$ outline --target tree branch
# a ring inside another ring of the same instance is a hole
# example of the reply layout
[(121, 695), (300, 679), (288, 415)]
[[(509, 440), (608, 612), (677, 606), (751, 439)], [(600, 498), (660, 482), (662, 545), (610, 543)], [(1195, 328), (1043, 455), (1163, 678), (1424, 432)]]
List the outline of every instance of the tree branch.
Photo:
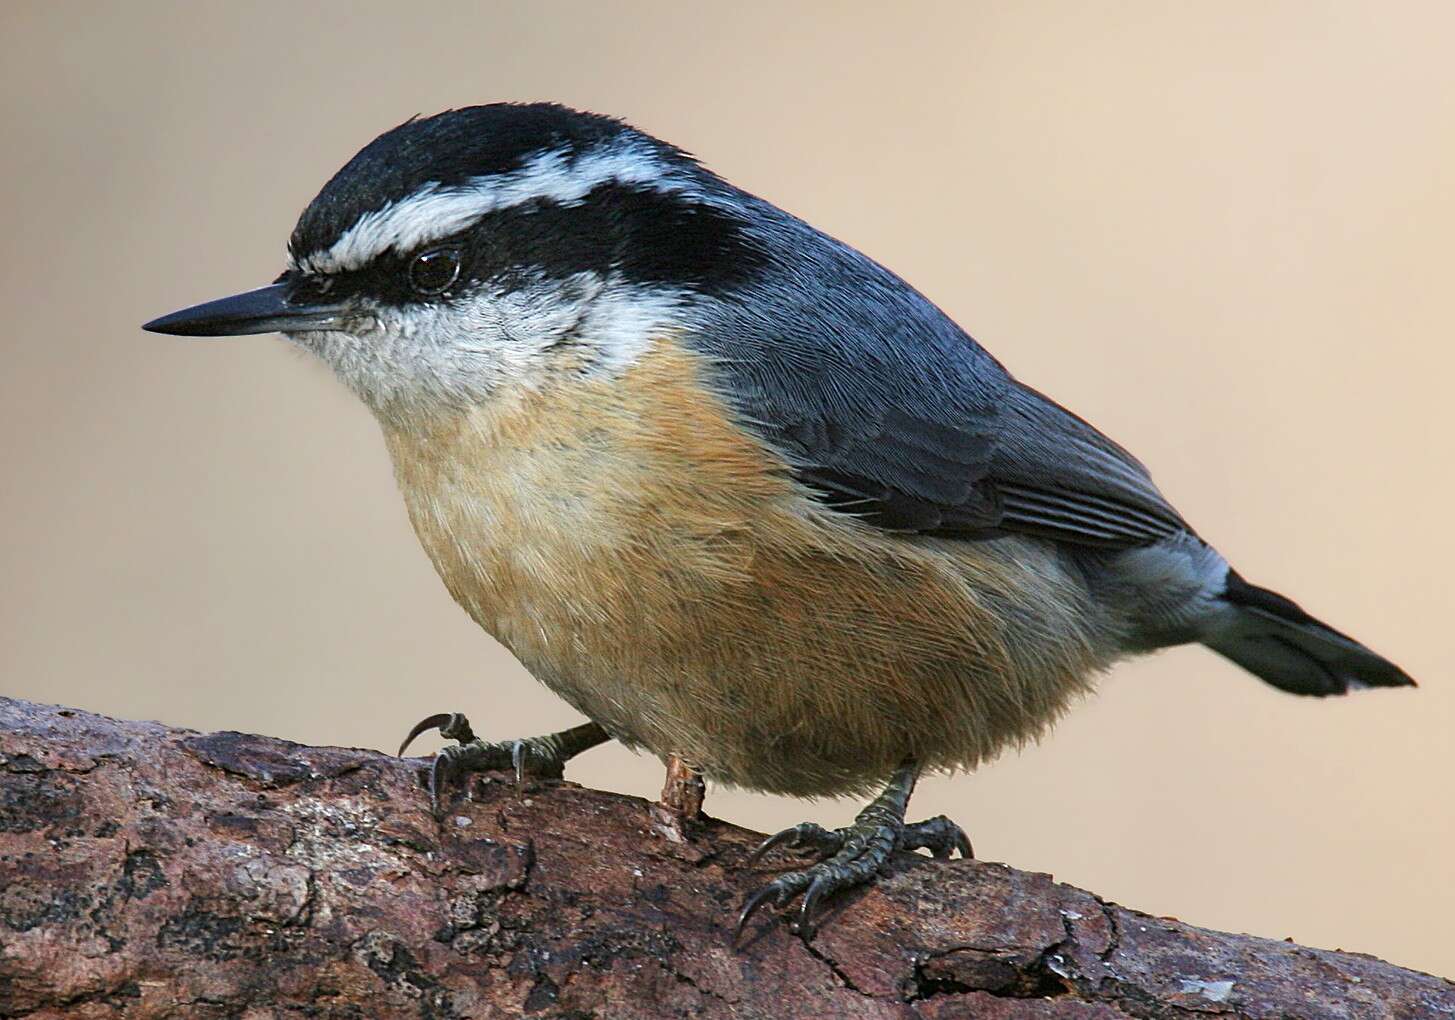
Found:
[(770, 917), (756, 923), (740, 951), (731, 946), (734, 909), (766, 876), (742, 863), (759, 835), (706, 819), (680, 844), (655, 832), (644, 802), (554, 781), (519, 792), (504, 774), (476, 781), (437, 824), (420, 786), (420, 761), (230, 733), (207, 735), (0, 698), (0, 1017), (491, 1018), (956, 1018), (1094, 1020), (1227, 1016), (1292, 1019), (1455, 1017), (1455, 985), (1367, 957), (1206, 930), (1130, 911), (1044, 876), (979, 862), (943, 863), (905, 854), (888, 880), (837, 905), (813, 942), (807, 945)]

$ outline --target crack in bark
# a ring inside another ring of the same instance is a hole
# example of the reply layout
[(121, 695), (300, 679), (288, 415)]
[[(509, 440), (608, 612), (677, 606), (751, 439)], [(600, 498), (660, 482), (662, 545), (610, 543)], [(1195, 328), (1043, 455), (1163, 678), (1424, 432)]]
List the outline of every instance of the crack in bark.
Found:
[[(1002, 951), (965, 946), (930, 954), (915, 964), (911, 981), (912, 993), (904, 1000), (911, 1003), (932, 999), (939, 996), (981, 992), (998, 998), (1017, 999), (1050, 999), (1074, 994), (1078, 990), (1067, 973), (1057, 969), (1057, 961), (1063, 969), (1066, 964), (1062, 955), (1068, 946), (1075, 946), (1074, 937), (1047, 945), (1026, 962)], [(936, 963), (950, 961), (945, 974), (933, 973)], [(977, 953), (975, 958), (951, 961), (950, 957), (969, 952)]]
[(862, 996), (869, 998), (879, 998), (861, 989), (844, 971), (837, 961), (826, 953), (821, 951), (814, 946), (810, 938), (800, 938), (802, 943), (808, 954), (826, 965), (830, 971), (844, 987)]
[(1099, 906), (1106, 920), (1110, 930), (1110, 935), (1107, 948), (1099, 954), (1100, 961), (1110, 966), (1110, 961), (1120, 947), (1121, 936), (1117, 909), (1101, 897), (1093, 895), (1094, 900)]

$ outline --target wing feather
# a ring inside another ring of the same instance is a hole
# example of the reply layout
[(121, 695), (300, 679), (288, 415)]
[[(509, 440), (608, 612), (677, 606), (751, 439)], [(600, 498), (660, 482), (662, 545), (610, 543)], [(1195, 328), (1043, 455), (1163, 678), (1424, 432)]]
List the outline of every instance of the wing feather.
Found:
[(780, 452), (800, 480), (829, 506), (886, 529), (973, 539), (1022, 532), (1082, 546), (1136, 546), (1190, 531), (1134, 457), (1083, 420), (1012, 377), (996, 360), (919, 293), (867, 258), (774, 208), (749, 197), (765, 249), (774, 253), (752, 293), (703, 308), (700, 328), (688, 338), (708, 359), (724, 397), (738, 410), (744, 423)]

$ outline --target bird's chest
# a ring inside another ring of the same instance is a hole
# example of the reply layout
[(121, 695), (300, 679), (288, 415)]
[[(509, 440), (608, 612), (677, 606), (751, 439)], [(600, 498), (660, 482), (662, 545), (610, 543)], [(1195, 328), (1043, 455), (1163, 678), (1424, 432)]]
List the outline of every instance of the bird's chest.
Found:
[(664, 345), (616, 380), (574, 379), (507, 402), (433, 420), (426, 427), (384, 428), (399, 483), (418, 537), (454, 598), (538, 677), (594, 718), (637, 717), (641, 710), (628, 707), (672, 661), (684, 667), (702, 633), (701, 606), (723, 600), (749, 576), (755, 536), (792, 488), (772, 461), (707, 401), (683, 355)]
[(481, 625), (518, 653), (535, 658), (564, 634), (579, 644), (584, 623), (602, 613), (611, 562), (631, 523), (596, 488), (605, 451), (592, 452), (590, 437), (578, 436), (533, 450), (492, 441), (467, 428), (449, 438), (439, 436), (423, 459), (417, 450), (396, 455), (397, 472), (414, 530), (452, 595)]
[(619, 739), (697, 763), (718, 780), (782, 792), (822, 794), (863, 787), (912, 754), (929, 767), (970, 764), (1045, 725), (1091, 665), (1067, 582), (1035, 547), (1001, 543), (949, 545), (885, 534), (821, 507), (792, 481), (785, 464), (750, 438), (696, 379), (687, 354), (662, 343), (618, 378), (577, 378), (419, 426), (384, 428), (416, 533), (455, 599), (544, 683)]

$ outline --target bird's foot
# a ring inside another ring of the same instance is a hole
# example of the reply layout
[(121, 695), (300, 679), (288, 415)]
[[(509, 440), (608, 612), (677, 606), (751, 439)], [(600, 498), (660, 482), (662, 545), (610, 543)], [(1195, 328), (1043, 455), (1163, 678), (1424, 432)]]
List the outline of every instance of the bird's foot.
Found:
[(415, 738), (429, 729), (438, 729), (441, 735), (457, 742), (440, 750), (430, 765), (428, 784), (432, 811), (438, 816), (440, 791), (445, 780), (476, 772), (510, 769), (514, 771), (518, 788), (523, 788), (526, 774), (549, 779), (561, 779), (567, 761), (576, 755), (609, 739), (609, 735), (596, 723), (589, 723), (543, 736), (496, 742), (485, 741), (475, 736), (468, 720), (462, 713), (441, 713), (424, 719), (414, 727), (402, 742), (398, 752), (401, 756)]
[(735, 937), (739, 937), (756, 910), (769, 903), (780, 910), (802, 895), (795, 928), (802, 937), (812, 938), (817, 905), (838, 892), (873, 881), (886, 867), (896, 851), (928, 848), (937, 859), (947, 859), (957, 850), (964, 859), (973, 856), (972, 845), (961, 828), (943, 815), (919, 823), (905, 824), (903, 816), (914, 775), (902, 771), (880, 797), (867, 806), (850, 826), (831, 830), (810, 822), (791, 827), (768, 838), (751, 855), (750, 864), (778, 846), (811, 851), (822, 858), (807, 868), (784, 873), (748, 898), (739, 915)]
[[(935, 859), (948, 859), (957, 851), (966, 859), (973, 858), (973, 848), (963, 829), (943, 814), (917, 823), (903, 823), (895, 850), (929, 849)], [(750, 857), (750, 863), (754, 863), (778, 846), (792, 851), (807, 851), (826, 858), (841, 851), (854, 834), (855, 826), (848, 826), (830, 830), (811, 822), (806, 822), (781, 831), (770, 837), (757, 847)]]

